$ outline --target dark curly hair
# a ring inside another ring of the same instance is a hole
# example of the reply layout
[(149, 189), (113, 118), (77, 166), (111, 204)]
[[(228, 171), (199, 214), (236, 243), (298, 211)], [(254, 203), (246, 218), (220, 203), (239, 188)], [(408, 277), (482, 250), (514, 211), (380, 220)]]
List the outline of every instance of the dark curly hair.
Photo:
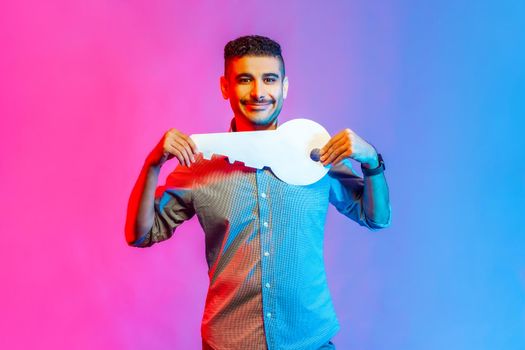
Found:
[(226, 75), (228, 63), (231, 59), (250, 55), (255, 56), (269, 56), (279, 58), (281, 66), (282, 79), (285, 75), (285, 68), (280, 45), (275, 41), (267, 37), (256, 35), (249, 35), (240, 37), (227, 43), (224, 48), (225, 70)]

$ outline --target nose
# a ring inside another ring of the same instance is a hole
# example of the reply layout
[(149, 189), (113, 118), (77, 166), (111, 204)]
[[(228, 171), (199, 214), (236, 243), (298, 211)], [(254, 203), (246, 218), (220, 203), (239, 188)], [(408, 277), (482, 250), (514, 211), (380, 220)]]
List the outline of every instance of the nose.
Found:
[(251, 91), (251, 95), (252, 99), (257, 100), (263, 100), (265, 96), (263, 83), (256, 80), (255, 79), (253, 87)]

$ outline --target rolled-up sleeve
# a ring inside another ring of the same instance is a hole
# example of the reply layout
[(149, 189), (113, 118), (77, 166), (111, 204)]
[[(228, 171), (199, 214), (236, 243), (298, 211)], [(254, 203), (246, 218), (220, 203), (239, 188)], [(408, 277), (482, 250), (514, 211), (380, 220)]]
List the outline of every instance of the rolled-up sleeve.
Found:
[(173, 234), (176, 228), (185, 221), (191, 219), (195, 214), (192, 197), (192, 175), (188, 168), (179, 165), (168, 177), (164, 186), (157, 187), (155, 196), (154, 207), (154, 221), (152, 227), (149, 232), (133, 243), (132, 245), (138, 247), (149, 247), (156, 243), (169, 239)]
[(356, 174), (354, 170), (350, 167), (350, 162), (347, 166), (341, 162), (331, 168), (328, 174), (330, 178), (330, 189), (329, 202), (341, 213), (359, 224), (368, 228), (373, 231), (388, 227), (391, 223), (391, 208), (389, 203), (389, 217), (387, 223), (377, 223), (367, 217), (364, 209), (363, 200), (364, 182), (363, 178)]

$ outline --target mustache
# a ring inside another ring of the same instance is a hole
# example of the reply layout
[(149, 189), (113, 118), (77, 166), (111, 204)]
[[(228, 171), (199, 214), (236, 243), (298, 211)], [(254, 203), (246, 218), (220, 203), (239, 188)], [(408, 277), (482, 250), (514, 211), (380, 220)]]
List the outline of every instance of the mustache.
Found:
[(250, 104), (256, 104), (254, 105), (260, 104), (258, 105), (265, 104), (274, 103), (274, 99), (255, 100), (250, 99), (248, 100), (240, 100), (240, 101), (243, 105)]

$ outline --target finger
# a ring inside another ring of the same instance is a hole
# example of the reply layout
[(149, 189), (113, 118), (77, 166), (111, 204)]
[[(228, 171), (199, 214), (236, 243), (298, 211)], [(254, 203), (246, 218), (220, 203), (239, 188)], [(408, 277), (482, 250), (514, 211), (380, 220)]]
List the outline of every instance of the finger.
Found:
[(179, 163), (179, 164), (184, 165), (185, 162), (183, 157), (179, 150), (170, 145), (168, 145), (167, 148), (172, 155), (178, 159)]
[(188, 161), (194, 162), (195, 160), (195, 156), (194, 158), (193, 153), (190, 146), (184, 139), (178, 138), (173, 141), (177, 143), (178, 147), (184, 154), (188, 159)]
[[(196, 154), (190, 143), (184, 138), (178, 138), (177, 141), (180, 144), (184, 147), (188, 155), (192, 162), (195, 162), (195, 158), (194, 155)], [(192, 140), (188, 137), (187, 139), (191, 141)]]
[(167, 145), (167, 150), (176, 157), (181, 165), (184, 165), (185, 161), (183, 156), (182, 155), (182, 154), (178, 149), (174, 147), (170, 144)]
[[(344, 129), (335, 135), (325, 147), (324, 146), (325, 153), (331, 151), (330, 148), (334, 149), (335, 147), (339, 147), (342, 141), (343, 142), (347, 140), (351, 140), (351, 135), (352, 131), (349, 129)], [(323, 152), (322, 151), (321, 154), (321, 158), (323, 154)]]
[(325, 164), (329, 164), (333, 162), (333, 160), (337, 158), (342, 154), (343, 154), (350, 149), (350, 144), (347, 142), (346, 142), (333, 150), (330, 154), (330, 156), (325, 160)]
[(322, 154), (321, 157), (321, 161), (327, 159), (329, 154), (333, 153), (334, 150), (342, 146), (346, 142), (348, 142), (348, 140), (343, 137), (339, 139), (334, 143), (330, 146), (324, 156)]
[(347, 151), (338, 156), (332, 163), (332, 165), (335, 165), (339, 163), (348, 157), (349, 157), (350, 153), (351, 152)]
[(339, 155), (335, 152), (337, 152), (337, 150), (333, 150), (328, 153), (325, 154), (325, 158), (326, 159), (322, 160), (322, 164), (325, 166), (329, 164), (330, 164), (331, 160), (337, 157)]
[(188, 135), (182, 134), (181, 133), (182, 138), (188, 143), (191, 149), (193, 155), (196, 155), (198, 152), (197, 146), (196, 145), (192, 139)]
[(182, 142), (177, 139), (174, 139), (172, 143), (172, 146), (178, 150), (182, 155), (183, 159), (184, 157), (185, 163), (188, 166), (192, 165), (191, 164), (190, 157), (188, 153), (189, 152), (186, 148)]
[(341, 133), (339, 133), (335, 135), (322, 147), (321, 151), (321, 156), (328, 151), (332, 147), (334, 143), (336, 143), (340, 140), (341, 136)]
[(320, 154), (321, 156), (325, 154), (331, 146), (333, 142), (333, 138), (331, 138), (320, 150)]

